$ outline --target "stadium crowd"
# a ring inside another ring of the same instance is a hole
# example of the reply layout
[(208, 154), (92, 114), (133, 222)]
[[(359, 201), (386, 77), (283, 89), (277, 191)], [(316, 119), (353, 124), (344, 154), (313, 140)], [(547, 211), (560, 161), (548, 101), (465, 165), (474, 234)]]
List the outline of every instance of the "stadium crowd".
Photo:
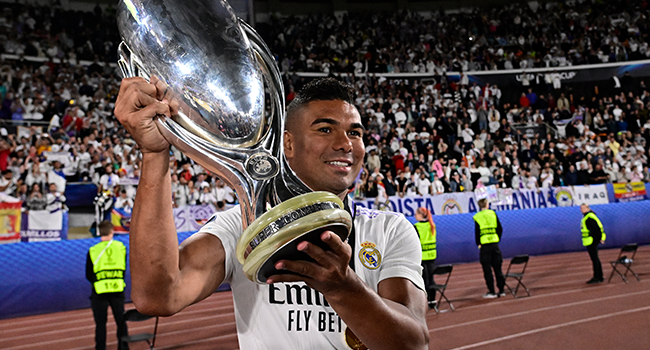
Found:
[(648, 48), (648, 5), (645, 1), (596, 1), (534, 2), (524, 6), (519, 3), (452, 14), (437, 11), (426, 18), (421, 14), (403, 11), (388, 14), (362, 13), (338, 17), (321, 14), (306, 17), (272, 17), (270, 23), (259, 23), (260, 32), (275, 54), (284, 73), (293, 71), (375, 73), (391, 72), (399, 73), (424, 72), (442, 75), (449, 71), (457, 72), (506, 69), (523, 69), (537, 67), (553, 67), (647, 59), (650, 55)]
[[(342, 76), (358, 89), (356, 104), (364, 121), (367, 156), (354, 193), (357, 198), (434, 194), (472, 190), (483, 184), (515, 189), (650, 180), (647, 162), (650, 132), (650, 95), (643, 81), (624, 76), (621, 91), (607, 90), (596, 96), (576, 96), (568, 89), (522, 88), (520, 99), (508, 102), (497, 85), (471, 85), (442, 78), (437, 81), (400, 80), (352, 73)], [(103, 24), (112, 13), (66, 13), (70, 21), (53, 20), (43, 8), (15, 6), (0, 18), (5, 51), (62, 58), (61, 64), (49, 60), (39, 63), (21, 59), (0, 61), (0, 118), (4, 126), (0, 131), (0, 193), (23, 200), (28, 209), (40, 209), (47, 205), (62, 206), (67, 182), (94, 182), (100, 190), (116, 197), (115, 207), (131, 209), (139, 178), (140, 153), (128, 134), (117, 122), (112, 111), (121, 80), (114, 69), (102, 61), (114, 62), (114, 33), (102, 25), (82, 26), (90, 21)], [(629, 8), (626, 2), (593, 5), (594, 12), (587, 15), (579, 2), (558, 12), (554, 8), (533, 10), (509, 7), (480, 16), (465, 14), (442, 16), (415, 26), (416, 15), (396, 14), (392, 17), (372, 16), (344, 20), (345, 27), (332, 19), (325, 20), (314, 17), (302, 27), (290, 18), (272, 27), (287, 29), (273, 46), (284, 48), (278, 56), (283, 69), (300, 70), (295, 61), (287, 67), (284, 59), (299, 53), (351, 62), (353, 56), (371, 60), (375, 52), (385, 61), (421, 59), (417, 65), (427, 67), (422, 52), (438, 66), (455, 71), (458, 61), (482, 62), (479, 69), (510, 68), (497, 62), (510, 60), (518, 67), (533, 58), (533, 65), (577, 64), (591, 62), (590, 54), (602, 51), (600, 61), (638, 58), (648, 53), (645, 32), (646, 1)], [(236, 201), (234, 193), (220, 179), (172, 148), (172, 180), (175, 206), (210, 203), (221, 209)], [(287, 102), (305, 82), (286, 73)], [(477, 44), (470, 45), (454, 36), (469, 28), (462, 36), (472, 35)], [(336, 32), (328, 50), (313, 43), (324, 42)], [(615, 26), (604, 13), (619, 13)], [(76, 59), (95, 59), (91, 65), (81, 65)], [(303, 42), (304, 37), (322, 37), (323, 41)], [(522, 33), (522, 40), (511, 41), (511, 33)], [(346, 50), (337, 47), (350, 38)], [(410, 71), (396, 64), (393, 71)], [(34, 124), (28, 128), (16, 128), (27, 123)], [(369, 23), (371, 30), (359, 29)], [(438, 41), (447, 30), (447, 39)]]

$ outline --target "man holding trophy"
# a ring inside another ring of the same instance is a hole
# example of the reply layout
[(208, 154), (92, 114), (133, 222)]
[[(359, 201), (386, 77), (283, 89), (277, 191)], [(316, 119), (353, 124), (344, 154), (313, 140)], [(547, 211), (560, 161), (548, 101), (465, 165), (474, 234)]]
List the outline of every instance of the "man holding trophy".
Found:
[[(142, 153), (142, 171), (132, 215), (130, 239), (132, 297), (140, 313), (169, 316), (211, 295), (224, 281), (232, 286), (240, 349), (427, 349), (426, 300), (420, 266), (421, 252), (416, 232), (401, 214), (374, 211), (355, 207), (346, 194), (360, 171), (365, 153), (361, 118), (353, 103), (353, 89), (333, 79), (318, 79), (306, 85), (288, 107), (284, 118), (283, 92), (276, 67), (267, 48), (253, 30), (238, 21), (225, 1), (191, 0), (182, 2), (161, 0), (149, 1), (125, 0), (118, 18), (124, 42), (120, 65), (125, 73), (114, 114), (137, 142)], [(168, 168), (170, 142), (219, 176), (236, 191), (241, 205), (214, 215), (207, 224), (179, 246), (172, 211), (171, 177)], [(196, 43), (200, 36), (207, 36), (220, 45)], [(203, 50), (186, 50), (185, 37)], [(214, 36), (206, 35), (201, 23), (216, 31)], [(152, 13), (165, 15), (152, 21), (147, 11)], [(264, 108), (264, 100), (271, 100), (272, 108)], [(211, 66), (197, 74), (191, 69)]]

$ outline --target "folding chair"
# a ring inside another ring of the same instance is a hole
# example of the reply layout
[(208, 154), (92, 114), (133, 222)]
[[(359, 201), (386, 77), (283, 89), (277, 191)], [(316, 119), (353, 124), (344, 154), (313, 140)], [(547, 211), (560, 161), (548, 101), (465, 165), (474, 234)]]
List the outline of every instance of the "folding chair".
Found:
[[(528, 296), (530, 296), (529, 290), (522, 281), (529, 259), (529, 255), (520, 255), (512, 258), (510, 262), (506, 273), (504, 278), (506, 281), (505, 286), (516, 299), (517, 295), (518, 287), (522, 286), (526, 291)], [(517, 284), (514, 290), (507, 284), (507, 278), (513, 278), (517, 280)], [(523, 266), (519, 272), (511, 272), (511, 268), (515, 265), (523, 265)]]
[[(154, 349), (154, 347), (157, 331), (159, 317), (155, 317), (155, 324), (154, 328), (153, 333), (142, 333), (131, 335), (124, 336), (119, 340), (123, 343), (132, 343), (137, 342), (146, 341), (150, 349)], [(128, 321), (136, 322), (150, 320), (152, 316), (145, 315), (141, 313), (135, 309), (132, 309), (125, 312), (124, 315), (125, 321), (130, 322)]]
[[(640, 281), (639, 277), (631, 268), (638, 246), (635, 242), (631, 244), (628, 244), (622, 247), (617, 259), (615, 261), (611, 261), (610, 264), (612, 267), (612, 271), (609, 277), (608, 282), (609, 284), (615, 271), (622, 279), (627, 284), (627, 273), (630, 272), (636, 277), (637, 281)], [(619, 270), (619, 265), (621, 265), (626, 268), (623, 274)], [(630, 254), (631, 252), (631, 258), (626, 255), (622, 255), (625, 253)]]
[(445, 293), (451, 274), (453, 267), (452, 265), (443, 265), (435, 267), (433, 272), (434, 280), (436, 275), (446, 276), (444, 284), (433, 283), (429, 286), (437, 291), (440, 295), (437, 301), (434, 306), (435, 313), (440, 313), (439, 308), (443, 299), (447, 302), (451, 310), (453, 311), (455, 310), (453, 305), (446, 296)]

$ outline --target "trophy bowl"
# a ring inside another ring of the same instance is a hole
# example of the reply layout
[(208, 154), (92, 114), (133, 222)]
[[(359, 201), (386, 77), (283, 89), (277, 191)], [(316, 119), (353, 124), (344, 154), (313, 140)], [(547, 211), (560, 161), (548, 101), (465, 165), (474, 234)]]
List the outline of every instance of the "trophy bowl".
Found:
[(164, 98), (178, 104), (178, 113), (168, 118), (162, 116), (154, 118), (156, 125), (168, 142), (221, 179), (236, 192), (239, 201), (244, 231), (237, 245), (236, 254), (247, 277), (256, 283), (265, 283), (269, 276), (278, 272), (273, 266), (279, 259), (310, 260), (309, 256), (295, 249), (298, 243), (305, 240), (327, 249), (319, 234), (329, 229), (346, 241), (353, 222), (340, 198), (328, 192), (314, 192), (302, 182), (290, 168), (283, 152), (285, 108), (284, 90), (279, 70), (271, 52), (256, 31), (237, 17), (226, 1), (202, 0), (121, 0), (117, 7), (118, 26), (122, 39), (118, 52), (118, 64), (124, 77), (156, 78), (165, 85)]

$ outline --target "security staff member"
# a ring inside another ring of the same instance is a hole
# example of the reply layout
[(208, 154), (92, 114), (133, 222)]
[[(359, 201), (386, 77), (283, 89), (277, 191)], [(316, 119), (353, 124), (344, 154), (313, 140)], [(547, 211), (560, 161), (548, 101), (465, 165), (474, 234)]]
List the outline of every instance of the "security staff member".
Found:
[(118, 349), (128, 349), (128, 344), (123, 345), (120, 339), (128, 334), (127, 326), (123, 316), (125, 297), (124, 292), (125, 286), (124, 275), (126, 268), (126, 248), (123, 243), (113, 240), (113, 226), (110, 221), (102, 221), (99, 226), (100, 237), (101, 241), (89, 249), (86, 264), (86, 277), (92, 284), (91, 305), (96, 326), (95, 333), (96, 350), (106, 350), (106, 337), (107, 307), (111, 307), (117, 327)]
[(582, 240), (583, 246), (587, 247), (588, 252), (593, 266), (593, 277), (586, 284), (595, 284), (603, 282), (603, 275), (602, 266), (598, 256), (598, 245), (605, 242), (606, 236), (602, 223), (596, 215), (587, 204), (582, 204), (580, 208), (583, 215), (581, 223)]
[(422, 250), (422, 257), (423, 277), (427, 294), (429, 307), (432, 308), (436, 305), (436, 289), (431, 287), (435, 283), (433, 273), (435, 265), (435, 261), (437, 256), (436, 233), (436, 227), (432, 219), (432, 216), (429, 210), (423, 207), (421, 207), (416, 210), (415, 217), (418, 222), (414, 224), (416, 230), (419, 236)]
[[(480, 250), (480, 259), (488, 291), (483, 297), (486, 298), (494, 298), (505, 295), (504, 289), (505, 281), (502, 271), (502, 266), (503, 258), (498, 244), (500, 241), (502, 233), (502, 227), (498, 218), (495, 212), (489, 208), (488, 200), (484, 198), (478, 201), (480, 211), (474, 215), (475, 227), (475, 241)], [(495, 292), (492, 270), (494, 270), (494, 274), (499, 292), (498, 296)]]

